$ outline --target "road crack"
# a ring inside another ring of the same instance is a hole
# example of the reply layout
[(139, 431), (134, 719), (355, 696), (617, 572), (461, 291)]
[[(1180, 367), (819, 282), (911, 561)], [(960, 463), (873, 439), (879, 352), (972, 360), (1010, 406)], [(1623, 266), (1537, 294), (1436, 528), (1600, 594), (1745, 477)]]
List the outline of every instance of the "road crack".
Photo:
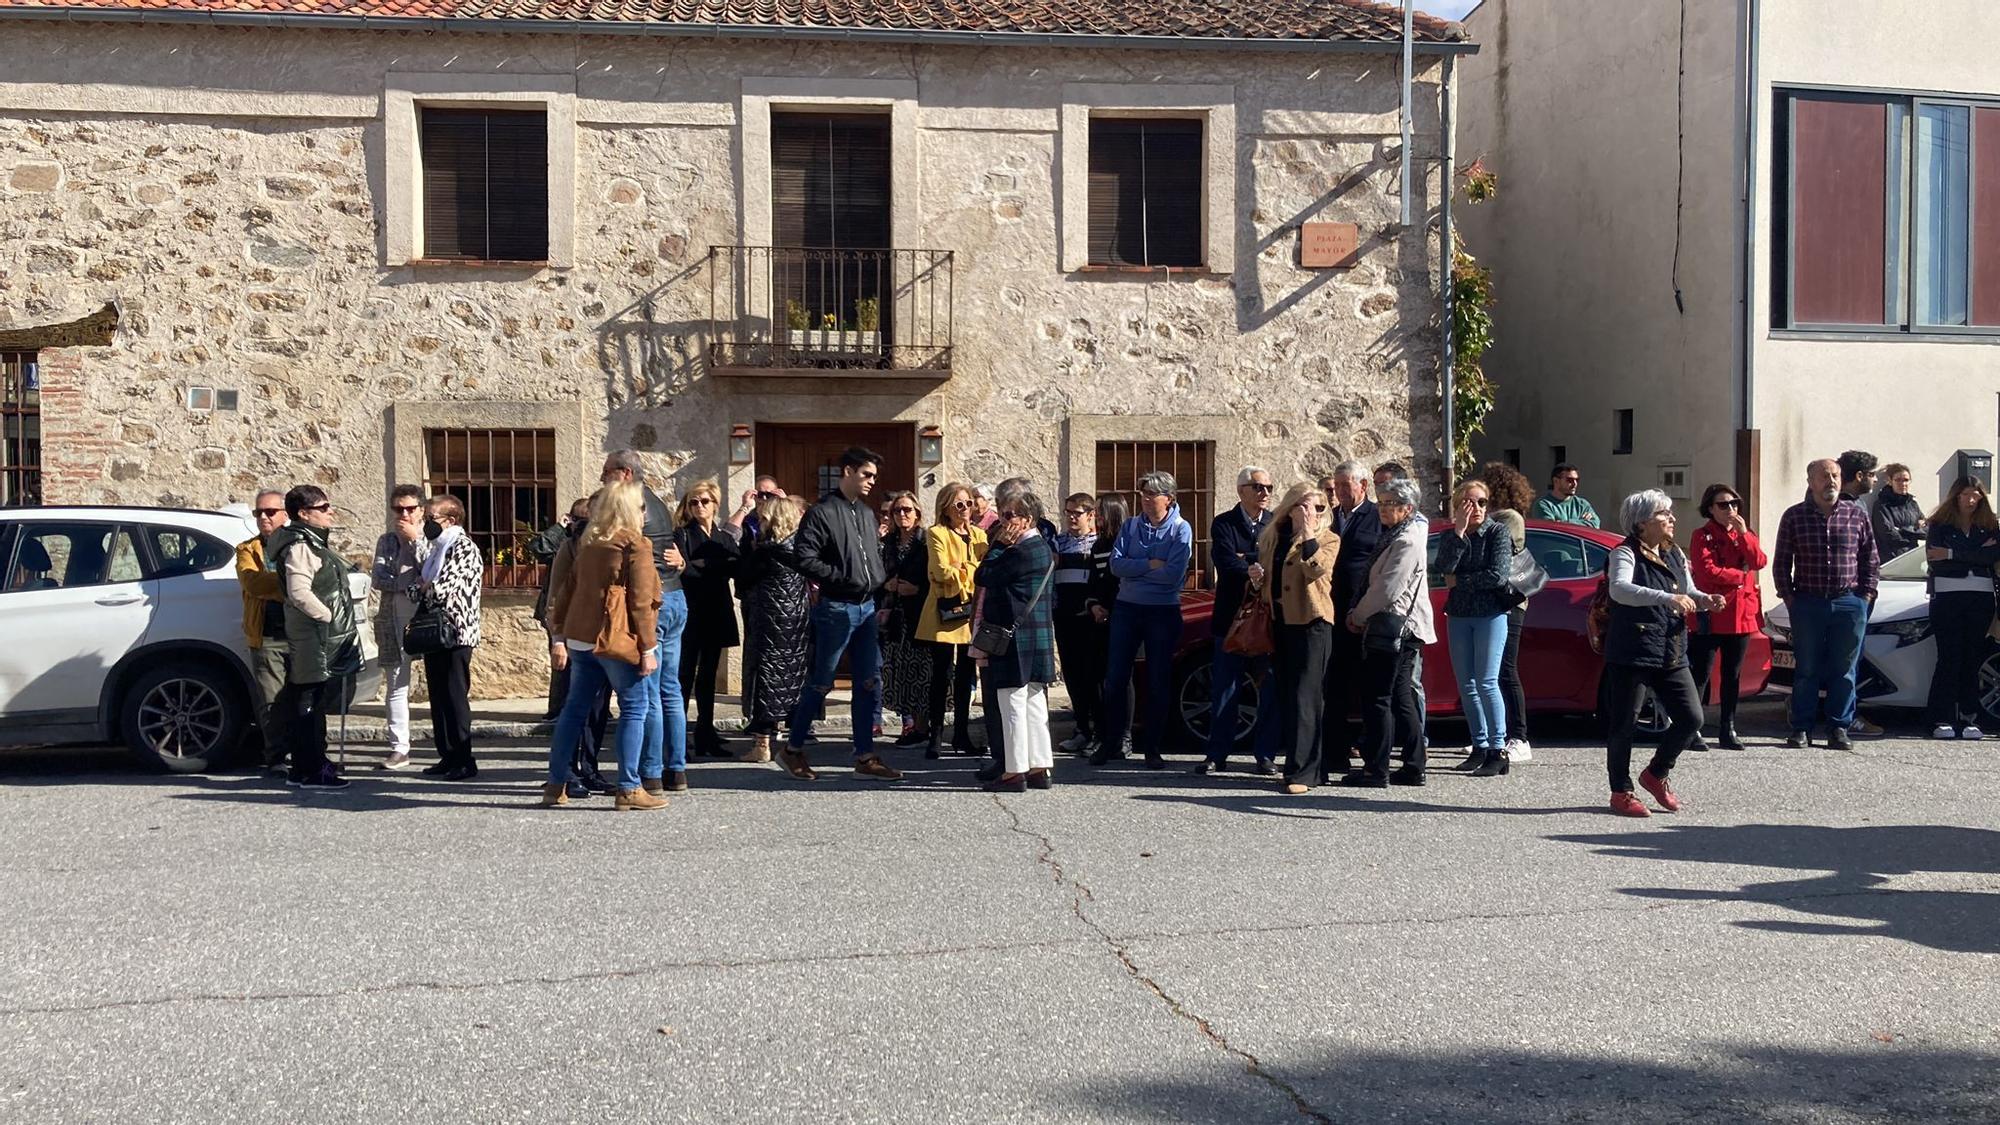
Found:
[(1015, 809), (996, 794), (991, 799), (1008, 818), (1010, 830), (1034, 842), (1038, 850), (1035, 861), (1048, 871), (1057, 889), (1067, 892), (1070, 909), (1079, 922), (1098, 937), (1131, 978), (1150, 992), (1170, 1013), (1194, 1027), (1213, 1046), (1238, 1061), (1251, 1076), (1259, 1080), (1287, 1099), (1301, 1118), (1323, 1125), (1334, 1125), (1331, 1117), (1311, 1104), (1296, 1086), (1271, 1070), (1257, 1055), (1231, 1041), (1219, 1028), (1168, 991), (1137, 962), (1126, 941), (1115, 936), (1092, 915), (1088, 907), (1095, 903), (1094, 892), (1065, 868), (1051, 838), (1026, 826)]

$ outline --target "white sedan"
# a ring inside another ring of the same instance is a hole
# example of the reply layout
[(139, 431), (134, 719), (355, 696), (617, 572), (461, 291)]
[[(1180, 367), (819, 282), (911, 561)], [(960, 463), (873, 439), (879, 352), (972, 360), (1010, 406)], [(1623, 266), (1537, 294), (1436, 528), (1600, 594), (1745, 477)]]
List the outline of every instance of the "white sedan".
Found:
[[(1930, 627), (1925, 554), (1921, 548), (1903, 553), (1882, 566), (1877, 599), (1869, 615), (1857, 679), (1857, 702), (1865, 707), (1921, 709), (1927, 706), (1930, 684), (1937, 657), (1937, 644)], [(1773, 641), (1771, 687), (1789, 694), (1795, 665), (1788, 610), (1781, 603), (1767, 611), (1765, 632)], [(1989, 641), (1980, 672), (1981, 727), (2000, 730), (2000, 647)]]
[[(125, 507), (52, 507), (0, 509), (0, 681), (0, 745), (122, 741), (148, 764), (182, 773), (225, 766), (255, 729), (240, 589), (234, 570), (234, 545), (257, 534), (248, 512)], [(380, 681), (368, 615), (368, 576), (358, 572), (349, 578), (365, 661), (355, 689), (365, 699)]]

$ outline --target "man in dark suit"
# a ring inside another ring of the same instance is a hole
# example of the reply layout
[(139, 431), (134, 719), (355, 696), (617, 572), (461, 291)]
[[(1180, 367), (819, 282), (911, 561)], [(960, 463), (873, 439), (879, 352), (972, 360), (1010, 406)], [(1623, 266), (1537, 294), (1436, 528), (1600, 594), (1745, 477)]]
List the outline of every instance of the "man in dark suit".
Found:
[(1368, 499), (1369, 470), (1358, 461), (1341, 462), (1320, 484), (1328, 499), (1330, 528), (1341, 538), (1332, 589), (1336, 618), (1325, 687), (1322, 727), (1322, 768), (1336, 777), (1346, 771), (1358, 732), (1350, 719), (1364, 703), (1360, 670), (1363, 656), (1362, 637), (1347, 628), (1347, 618), (1366, 581), (1371, 561), (1383, 534), (1376, 505)]
[[(1213, 518), (1210, 531), (1210, 560), (1213, 571), (1214, 599), (1211, 620), (1213, 643), (1210, 672), (1211, 715), (1207, 754), (1193, 772), (1201, 775), (1221, 770), (1237, 738), (1240, 686), (1245, 671), (1261, 691), (1268, 689), (1269, 657), (1249, 658), (1225, 651), (1223, 641), (1246, 596), (1249, 583), (1263, 579), (1258, 561), (1258, 540), (1270, 522), (1274, 483), (1269, 471), (1253, 466), (1241, 469), (1237, 476), (1238, 505)], [(1275, 776), (1278, 728), (1276, 701), (1260, 698), (1251, 741), (1256, 773)]]

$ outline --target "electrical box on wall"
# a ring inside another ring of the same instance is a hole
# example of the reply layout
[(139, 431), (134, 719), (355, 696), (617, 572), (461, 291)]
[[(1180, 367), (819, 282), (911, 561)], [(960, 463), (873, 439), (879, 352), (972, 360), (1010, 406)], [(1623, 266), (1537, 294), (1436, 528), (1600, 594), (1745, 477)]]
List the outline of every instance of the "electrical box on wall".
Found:
[(1678, 501), (1684, 501), (1693, 499), (1690, 488), (1691, 466), (1685, 463), (1659, 465), (1657, 476), (1657, 487), (1672, 499)]
[(1980, 481), (1987, 494), (1991, 495), (1993, 483), (1993, 455), (1990, 451), (1975, 449), (1961, 449), (1956, 452), (1956, 468), (1955, 477), (1971, 476)]

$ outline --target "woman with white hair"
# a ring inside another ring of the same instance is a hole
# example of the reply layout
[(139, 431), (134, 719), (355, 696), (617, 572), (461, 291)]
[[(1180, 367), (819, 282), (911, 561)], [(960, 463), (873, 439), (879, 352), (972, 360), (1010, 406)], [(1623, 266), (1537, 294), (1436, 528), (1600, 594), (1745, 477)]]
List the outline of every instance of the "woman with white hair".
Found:
[[(1378, 788), (1393, 784), (1416, 786), (1425, 785), (1424, 713), (1418, 690), (1423, 646), (1436, 642), (1428, 588), (1426, 524), (1415, 516), (1421, 497), (1417, 483), (1396, 478), (1377, 488), (1377, 508), (1382, 535), (1369, 563), (1365, 584), (1348, 617), (1346, 628), (1361, 637), (1364, 716), (1361, 750), (1363, 766), (1340, 779), (1344, 786)], [(1387, 768), (1393, 747), (1401, 745), (1404, 765), (1393, 773)]]
[(1694, 585), (1686, 554), (1674, 543), (1675, 517), (1671, 499), (1661, 490), (1646, 490), (1627, 497), (1620, 507), (1620, 525), (1628, 537), (1610, 554), (1608, 584), (1609, 614), (1604, 633), (1605, 693), (1608, 712), (1607, 757), (1612, 811), (1623, 816), (1648, 817), (1649, 809), (1634, 796), (1630, 766), (1636, 716), (1642, 690), (1650, 689), (1671, 725), (1638, 782), (1669, 813), (1682, 806), (1666, 780), (1677, 759), (1699, 732), (1703, 721), (1700, 699), (1687, 658), (1687, 615), (1722, 608), (1725, 599), (1700, 592)]

